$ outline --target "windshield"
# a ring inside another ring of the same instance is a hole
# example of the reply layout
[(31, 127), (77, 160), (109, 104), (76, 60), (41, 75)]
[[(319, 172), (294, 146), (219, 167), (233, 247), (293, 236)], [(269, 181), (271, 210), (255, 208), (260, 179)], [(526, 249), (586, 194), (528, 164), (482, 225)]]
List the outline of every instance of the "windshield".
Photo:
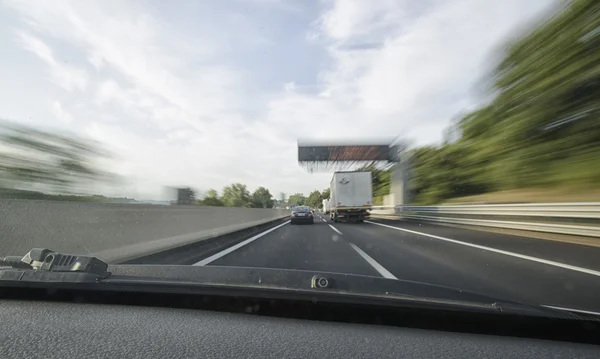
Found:
[[(0, 256), (23, 255), (33, 248), (97, 256), (111, 264), (162, 264), (204, 267), (267, 268), (282, 272), (298, 270), (359, 275), (437, 285), (537, 305), (600, 311), (600, 125), (600, 1), (588, 0), (312, 1), (96, 1), (4, 1), (0, 3), (0, 96)], [(174, 248), (182, 248), (186, 255), (158, 257)]]

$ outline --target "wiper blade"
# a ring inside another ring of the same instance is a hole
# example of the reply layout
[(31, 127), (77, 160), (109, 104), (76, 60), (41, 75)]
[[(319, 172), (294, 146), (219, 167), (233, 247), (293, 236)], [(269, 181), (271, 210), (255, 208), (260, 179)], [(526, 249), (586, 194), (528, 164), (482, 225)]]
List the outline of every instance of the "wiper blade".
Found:
[(70, 254), (58, 253), (48, 249), (38, 248), (34, 248), (23, 257), (17, 256), (8, 256), (0, 259), (0, 267), (10, 267), (0, 271), (0, 281), (41, 282), (97, 282), (109, 276), (108, 268), (108, 264), (95, 257)]
[[(455, 289), (422, 283), (405, 281), (389, 281), (385, 279), (345, 274), (314, 275), (311, 271), (286, 271), (287, 275), (281, 275), (281, 270), (255, 268), (248, 272), (249, 268), (240, 273), (240, 268), (220, 267), (215, 268), (179, 266), (116, 266), (110, 267), (114, 274), (108, 271), (109, 265), (96, 257), (72, 254), (58, 253), (48, 249), (34, 248), (24, 256), (8, 256), (0, 259), (0, 283), (45, 283), (65, 284), (74, 283), (104, 283), (103, 287), (127, 285), (146, 286), (145, 290), (150, 291), (152, 287), (158, 291), (163, 290), (165, 286), (177, 285), (181, 292), (195, 287), (230, 288), (264, 290), (281, 290), (299, 295), (303, 292), (309, 294), (333, 295), (339, 299), (343, 296), (361, 298), (369, 297), (390, 300), (396, 300), (404, 305), (429, 305), (528, 315), (541, 315), (574, 319), (581, 317), (583, 312), (579, 311), (520, 303), (488, 298)], [(342, 286), (332, 285), (335, 281), (346, 282)], [(433, 296), (427, 291), (438, 290), (438, 295)], [(378, 283), (375, 289), (368, 290), (373, 283)], [(199, 269), (207, 273), (200, 276)], [(398, 290), (397, 285), (402, 285), (402, 291)], [(454, 296), (458, 290), (461, 297)], [(266, 279), (261, 285), (262, 277)], [(174, 270), (163, 270), (168, 267)]]

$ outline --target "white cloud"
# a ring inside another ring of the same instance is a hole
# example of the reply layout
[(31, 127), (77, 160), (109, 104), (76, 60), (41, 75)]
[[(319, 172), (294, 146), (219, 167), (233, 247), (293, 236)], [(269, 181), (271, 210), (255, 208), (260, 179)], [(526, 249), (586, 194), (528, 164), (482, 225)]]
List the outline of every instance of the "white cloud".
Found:
[(118, 83), (112, 79), (108, 79), (101, 82), (98, 86), (96, 96), (96, 100), (97, 104), (101, 106), (114, 99), (118, 100), (123, 98), (124, 95)]
[[(49, 66), (52, 81), (70, 93), (65, 95), (49, 94), (55, 116), (66, 126), (106, 143), (118, 156), (109, 166), (127, 179), (117, 194), (148, 198), (161, 196), (163, 185), (190, 185), (202, 190), (221, 187), (232, 182), (246, 183), (251, 189), (263, 185), (275, 192), (306, 192), (327, 187), (330, 174), (309, 175), (297, 165), (296, 139), (308, 137), (322, 139), (409, 136), (424, 144), (441, 139), (443, 128), (456, 113), (475, 104), (472, 87), (489, 68), (489, 55), (511, 32), (513, 28), (549, 5), (551, 0), (489, 2), (478, 0), (437, 0), (321, 1), (318, 11), (311, 13), (303, 1), (262, 0), (260, 4), (238, 0), (235, 11), (200, 3), (186, 4), (188, 11), (161, 11), (155, 3), (112, 1), (58, 1), (10, 1), (6, 3), (19, 17), (18, 43)], [(309, 61), (298, 54), (284, 58), (289, 42), (308, 37), (309, 41), (292, 44), (308, 55), (322, 54), (318, 70), (298, 75), (293, 72)], [(274, 16), (283, 16), (280, 27), (262, 31), (265, 19), (256, 19), (242, 7), (259, 6), (278, 9)], [(60, 59), (64, 56), (80, 60), (69, 65)], [(270, 50), (263, 56), (256, 56), (257, 48)], [(301, 27), (298, 18), (309, 18)], [(94, 70), (88, 75), (82, 64)], [(283, 64), (293, 69), (285, 73)]]
[[(438, 1), (357, 1), (331, 0), (309, 36), (325, 46), (333, 64), (319, 75), (323, 87), (318, 96), (305, 96), (294, 101), (286, 94), (272, 100), (270, 108), (278, 112), (288, 112), (307, 121), (318, 113), (328, 120), (325, 127), (334, 132), (336, 128), (350, 135), (391, 133), (415, 137), (418, 143), (429, 143), (441, 140), (443, 129), (457, 112), (473, 106), (478, 100), (472, 95), (474, 85), (491, 69), (490, 56), (501, 43), (507, 40), (512, 30), (552, 4), (552, 0), (488, 2), (477, 0)], [(362, 126), (368, 120), (370, 128)], [(438, 131), (424, 130), (438, 127)]]
[(51, 104), (51, 109), (52, 107), (53, 112), (57, 119), (66, 124), (70, 124), (73, 120), (73, 116), (67, 111), (64, 109), (61, 103), (57, 101), (53, 101)]
[[(144, 12), (138, 13), (136, 8), (128, 8), (126, 4), (119, 2), (110, 2), (104, 7), (101, 2), (81, 2), (55, 1), (51, 3), (21, 1), (16, 4), (29, 23), (39, 31), (73, 43), (87, 53), (92, 64), (97, 67), (107, 64), (122, 74), (125, 78), (149, 93), (162, 97), (173, 105), (202, 114), (211, 110), (230, 108), (236, 105), (234, 96), (223, 96), (229, 86), (238, 86), (238, 76), (233, 70), (217, 65), (188, 67), (187, 61), (194, 61), (198, 51), (202, 56), (210, 57), (210, 40), (205, 44), (209, 49), (205, 52), (199, 51), (178, 41), (179, 37), (151, 15)], [(193, 101), (188, 91), (194, 91), (197, 99), (210, 96), (210, 102)], [(178, 76), (177, 71), (183, 71), (185, 76)], [(198, 41), (204, 40), (203, 36), (199, 36)]]
[(265, 7), (271, 10), (276, 10), (295, 13), (302, 11), (302, 2), (305, 0), (235, 0), (241, 3), (257, 6)]
[(97, 70), (101, 70), (104, 66), (105, 65), (104, 60), (101, 54), (99, 53), (94, 53), (89, 56), (89, 61)]
[(284, 84), (284, 90), (287, 92), (293, 92), (296, 88), (296, 84), (292, 81), (293, 82), (288, 82)]
[(328, 12), (327, 10), (321, 17), (320, 22), (324, 35), (332, 39), (342, 41), (356, 41), (361, 39), (370, 38), (380, 41), (384, 31), (393, 36), (393, 31), (404, 25), (404, 21), (407, 21), (406, 11), (410, 0), (382, 0), (369, 2), (359, 1), (334, 0)]
[(67, 91), (72, 91), (76, 89), (81, 90), (85, 90), (88, 80), (88, 74), (83, 70), (74, 66), (69, 65), (64, 62), (56, 60), (51, 48), (38, 38), (23, 32), (17, 32), (17, 39), (23, 48), (33, 53), (46, 63), (50, 67), (51, 79), (54, 83)]

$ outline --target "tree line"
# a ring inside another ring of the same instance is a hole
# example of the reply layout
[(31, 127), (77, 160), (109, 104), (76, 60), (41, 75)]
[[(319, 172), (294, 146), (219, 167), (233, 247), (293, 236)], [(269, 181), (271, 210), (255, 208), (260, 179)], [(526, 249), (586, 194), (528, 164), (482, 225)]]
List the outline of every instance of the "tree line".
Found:
[(321, 191), (317, 190), (312, 191), (308, 196), (304, 196), (302, 193), (296, 193), (291, 195), (288, 199), (288, 203), (294, 205), (304, 206), (308, 206), (312, 208), (322, 208), (322, 201), (325, 199), (329, 199), (330, 195), (330, 190), (331, 189), (327, 188)]
[(200, 199), (193, 202), (196, 204), (210, 206), (240, 207), (251, 208), (272, 208), (274, 205), (273, 197), (269, 190), (263, 187), (258, 188), (253, 192), (251, 194), (246, 185), (239, 183), (235, 183), (224, 187), (220, 195), (217, 190), (211, 189)]
[[(563, 189), (580, 191), (598, 187), (600, 174), (600, 0), (574, 0), (563, 4), (561, 11), (517, 40), (506, 45), (504, 56), (490, 77), (494, 99), (457, 119), (446, 131), (448, 135), (442, 144), (414, 148), (407, 153), (412, 169), (410, 186), (414, 204), (436, 204), (451, 198), (518, 189)], [(386, 192), (385, 185), (374, 182), (374, 188)]]
[[(275, 205), (275, 201), (269, 190), (263, 187), (258, 188), (251, 194), (246, 185), (240, 183), (236, 183), (228, 186), (224, 187), (220, 194), (217, 190), (211, 189), (204, 194), (201, 199), (196, 199), (195, 191), (188, 188), (190, 200), (190, 203), (194, 204), (212, 206), (238, 207), (255, 208), (271, 208)], [(297, 193), (290, 195), (287, 201), (287, 205), (296, 206), (308, 206), (312, 208), (322, 208), (322, 203), (323, 199), (329, 199), (331, 189), (327, 188), (322, 191), (314, 190), (307, 196), (301, 193)]]

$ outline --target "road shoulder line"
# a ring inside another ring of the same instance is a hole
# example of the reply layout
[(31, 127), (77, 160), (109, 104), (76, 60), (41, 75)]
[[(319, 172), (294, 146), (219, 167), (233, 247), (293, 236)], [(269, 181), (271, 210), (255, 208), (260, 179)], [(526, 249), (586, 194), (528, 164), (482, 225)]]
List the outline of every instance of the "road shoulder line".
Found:
[(414, 231), (380, 223), (369, 221), (364, 222), (397, 230), (441, 240), (470, 247), (484, 250), (496, 253), (514, 257), (531, 261), (548, 265), (592, 275), (600, 277), (600, 271), (593, 270), (543, 259), (541, 258), (529, 256), (503, 250), (470, 243), (430, 234)]
[[(448, 227), (459, 228), (482, 232), (493, 233), (497, 233), (507, 235), (517, 236), (524, 239), (533, 240), (543, 240), (564, 243), (568, 243), (596, 247), (600, 247), (600, 242), (598, 238), (577, 236), (572, 235), (543, 232), (539, 232), (505, 228), (493, 227), (489, 227), (470, 225), (452, 223), (432, 222), (426, 222), (429, 224)], [(382, 220), (395, 220), (404, 219), (400, 216), (392, 216), (372, 215), (370, 218)]]

